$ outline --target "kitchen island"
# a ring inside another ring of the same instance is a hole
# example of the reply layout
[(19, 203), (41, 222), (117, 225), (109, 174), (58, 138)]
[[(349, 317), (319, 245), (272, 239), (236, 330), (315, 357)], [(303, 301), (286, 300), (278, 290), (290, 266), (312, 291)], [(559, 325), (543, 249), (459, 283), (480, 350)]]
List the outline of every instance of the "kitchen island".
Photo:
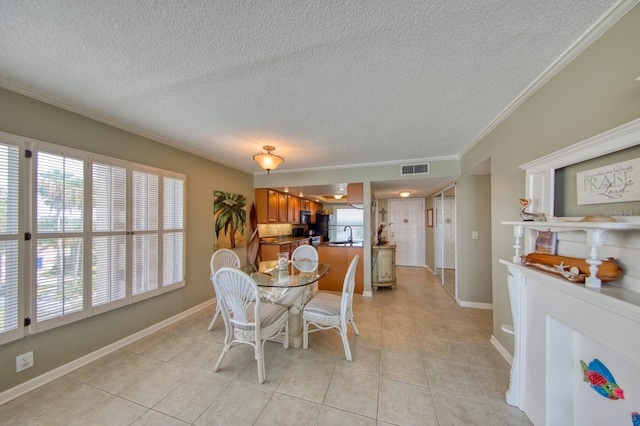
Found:
[(309, 244), (309, 237), (298, 237), (282, 236), (280, 237), (265, 237), (260, 239), (260, 258), (262, 261), (277, 260), (278, 252), (289, 252), (289, 256), (300, 245)]
[(359, 254), (360, 258), (356, 271), (355, 284), (355, 294), (362, 294), (364, 289), (363, 245), (362, 242), (346, 243), (335, 243), (327, 242), (317, 246), (320, 261), (331, 265), (331, 271), (318, 282), (318, 289), (326, 291), (342, 292), (344, 280), (347, 270), (354, 256)]

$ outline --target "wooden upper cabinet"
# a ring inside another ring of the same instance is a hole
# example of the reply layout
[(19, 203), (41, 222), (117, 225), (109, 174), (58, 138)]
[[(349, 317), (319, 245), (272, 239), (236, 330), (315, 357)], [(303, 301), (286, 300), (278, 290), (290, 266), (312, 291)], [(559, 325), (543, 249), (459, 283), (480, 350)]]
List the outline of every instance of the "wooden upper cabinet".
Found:
[(288, 199), (288, 223), (300, 223), (300, 198), (290, 195)]
[(288, 222), (288, 201), (289, 195), (282, 193), (278, 193), (278, 222), (284, 223)]
[(347, 200), (348, 204), (353, 205), (361, 205), (364, 203), (363, 188), (363, 183), (349, 183), (347, 186)]
[(258, 223), (278, 223), (279, 192), (268, 189), (255, 189), (255, 200)]
[[(290, 223), (295, 224), (300, 223), (300, 210), (312, 210), (312, 223), (315, 223), (315, 217), (316, 209), (321, 209), (322, 205), (318, 203), (314, 203), (304, 199), (292, 195), (265, 188), (255, 189), (255, 201), (258, 223)], [(310, 208), (310, 204), (314, 204), (313, 208)]]

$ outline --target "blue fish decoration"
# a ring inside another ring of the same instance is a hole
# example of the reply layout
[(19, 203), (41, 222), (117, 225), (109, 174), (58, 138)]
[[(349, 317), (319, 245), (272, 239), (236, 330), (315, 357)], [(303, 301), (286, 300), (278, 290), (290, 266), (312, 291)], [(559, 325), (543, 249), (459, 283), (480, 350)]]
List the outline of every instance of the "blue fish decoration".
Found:
[(640, 414), (637, 412), (633, 412), (632, 414), (631, 412), (632, 424), (634, 426), (640, 426)]
[(583, 376), (583, 381), (590, 383), (590, 386), (598, 393), (604, 397), (613, 400), (624, 399), (624, 394), (622, 389), (617, 384), (614, 377), (604, 364), (596, 358), (589, 363), (588, 368), (584, 361), (580, 360), (582, 368)]

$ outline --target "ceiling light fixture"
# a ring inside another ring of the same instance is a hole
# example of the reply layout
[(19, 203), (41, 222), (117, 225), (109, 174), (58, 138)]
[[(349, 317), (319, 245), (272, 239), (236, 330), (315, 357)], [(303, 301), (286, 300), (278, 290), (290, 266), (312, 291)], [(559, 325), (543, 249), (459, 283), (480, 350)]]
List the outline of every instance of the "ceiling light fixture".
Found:
[(339, 200), (340, 199), (343, 197), (343, 194), (334, 194), (334, 196), (333, 194), (334, 198)]
[(410, 191), (402, 191), (398, 193), (400, 194), (399, 195), (404, 198), (409, 197), (411, 193)]
[(269, 174), (271, 170), (275, 170), (278, 166), (284, 162), (284, 158), (280, 156), (271, 153), (277, 148), (268, 145), (262, 148), (268, 152), (266, 153), (259, 153), (253, 156), (253, 158), (262, 168), (266, 170)]

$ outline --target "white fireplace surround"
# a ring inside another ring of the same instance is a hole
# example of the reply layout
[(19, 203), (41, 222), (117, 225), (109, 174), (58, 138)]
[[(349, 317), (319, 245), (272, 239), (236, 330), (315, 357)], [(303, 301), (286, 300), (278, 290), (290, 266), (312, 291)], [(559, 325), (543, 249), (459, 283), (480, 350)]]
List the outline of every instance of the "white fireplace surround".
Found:
[[(640, 217), (617, 217), (618, 223), (581, 224), (530, 222), (503, 222), (514, 231), (514, 257), (499, 261), (509, 269), (508, 285), (512, 310), (515, 345), (510, 387), (506, 397), (508, 403), (523, 410), (534, 424), (539, 425), (619, 425), (631, 424), (631, 412), (640, 412), (640, 261)], [(640, 144), (640, 119), (521, 166), (526, 172), (526, 197), (532, 200), (531, 210), (553, 216), (554, 180), (556, 169), (571, 165)], [(602, 284), (592, 277), (585, 285), (572, 283), (552, 274), (520, 265), (520, 255), (535, 251), (535, 232), (547, 229), (558, 232), (558, 254), (588, 259), (594, 270), (601, 258), (616, 257), (625, 271), (623, 278), (609, 284)], [(609, 400), (596, 393), (583, 379), (580, 360), (588, 363), (596, 358), (604, 363), (625, 393), (625, 399)]]

